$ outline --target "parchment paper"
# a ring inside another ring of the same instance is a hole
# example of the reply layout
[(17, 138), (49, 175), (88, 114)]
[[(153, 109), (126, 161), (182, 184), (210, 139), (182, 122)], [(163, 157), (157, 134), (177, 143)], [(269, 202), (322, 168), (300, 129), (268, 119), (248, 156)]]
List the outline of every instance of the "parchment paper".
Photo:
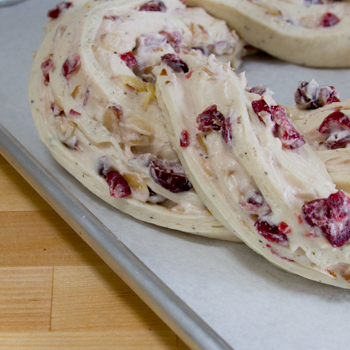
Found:
[[(349, 349), (350, 291), (319, 284), (277, 269), (244, 245), (212, 240), (168, 230), (140, 222), (117, 211), (91, 194), (54, 161), (39, 139), (32, 121), (27, 101), (27, 88), (32, 59), (32, 52), (38, 48), (45, 34), (41, 29), (47, 20), (46, 11), (55, 6), (58, 0), (30, 0), (14, 6), (0, 8), (0, 122), (52, 173), (135, 254), (223, 338), (237, 350), (260, 349), (283, 350), (316, 349)], [(275, 98), (281, 104), (292, 104), (294, 91), (299, 81), (314, 78), (321, 84), (335, 85), (343, 100), (350, 98), (350, 70), (323, 70), (300, 67), (281, 62), (263, 54), (246, 60), (241, 70), (245, 70), (251, 86), (266, 83), (276, 94)]]

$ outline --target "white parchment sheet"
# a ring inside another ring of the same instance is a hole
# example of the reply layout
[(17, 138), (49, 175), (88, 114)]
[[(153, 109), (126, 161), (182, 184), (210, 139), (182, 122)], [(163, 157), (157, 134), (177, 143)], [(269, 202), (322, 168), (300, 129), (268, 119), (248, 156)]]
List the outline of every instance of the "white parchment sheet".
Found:
[[(135, 254), (223, 338), (236, 350), (261, 349), (281, 350), (318, 349), (349, 349), (350, 313), (350, 290), (343, 290), (313, 282), (277, 269), (244, 245), (212, 240), (175, 232), (139, 222), (113, 209), (91, 194), (54, 161), (39, 140), (31, 118), (26, 96), (33, 51), (39, 47), (44, 34), (41, 29), (47, 20), (46, 11), (55, 6), (58, 0), (28, 0), (18, 5), (0, 8), (0, 122), (51, 172)], [(320, 70), (294, 66), (261, 55), (247, 59), (241, 69), (246, 71), (250, 85), (267, 84), (276, 94), (276, 100), (281, 104), (292, 104), (294, 91), (299, 81), (314, 78), (321, 84), (335, 85), (343, 100), (350, 98), (350, 70)]]

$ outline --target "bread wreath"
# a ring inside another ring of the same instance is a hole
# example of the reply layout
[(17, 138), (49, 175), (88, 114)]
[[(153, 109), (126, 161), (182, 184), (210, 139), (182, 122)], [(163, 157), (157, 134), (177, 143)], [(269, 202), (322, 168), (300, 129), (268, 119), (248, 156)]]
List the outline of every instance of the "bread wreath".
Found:
[[(350, 199), (341, 191), (337, 191), (323, 164), (290, 121), (284, 108), (276, 104), (267, 90), (262, 87), (248, 88), (244, 75), (236, 75), (228, 65), (219, 63), (213, 55), (207, 59), (192, 51), (179, 57), (189, 66), (188, 75), (175, 72), (165, 63), (154, 70), (157, 74), (156, 92), (158, 100), (166, 117), (174, 146), (177, 150), (183, 165), (194, 187), (212, 213), (227, 227), (234, 231), (251, 248), (282, 269), (313, 280), (349, 289), (350, 245)], [(187, 144), (181, 146), (178, 141), (186, 134)]]
[[(236, 241), (236, 237), (212, 216), (193, 189), (183, 170), (176, 153), (170, 143), (164, 120), (157, 103), (152, 78), (147, 81), (152, 67), (162, 57), (156, 50), (163, 50), (162, 55), (190, 49), (220, 51), (223, 59), (230, 60), (238, 64), (242, 43), (236, 34), (228, 29), (223, 21), (216, 20), (200, 9), (187, 9), (183, 3), (175, 0), (155, 1), (148, 2), (133, 0), (87, 2), (83, 0), (78, 0), (71, 3), (61, 3), (48, 13), (51, 19), (47, 25), (46, 36), (35, 57), (31, 74), (29, 90), (29, 99), (34, 122), (42, 141), (55, 159), (88, 189), (113, 206), (137, 219), (169, 228), (210, 237)], [(156, 54), (148, 55), (152, 52), (148, 49), (154, 45)], [(141, 42), (149, 39), (147, 44)]]
[(349, 31), (350, 23), (350, 1), (312, 0), (185, 0), (189, 6), (201, 6), (214, 16), (225, 20), (230, 27), (235, 29), (240, 36), (249, 44), (282, 60), (301, 65), (316, 67), (350, 67), (350, 59)]

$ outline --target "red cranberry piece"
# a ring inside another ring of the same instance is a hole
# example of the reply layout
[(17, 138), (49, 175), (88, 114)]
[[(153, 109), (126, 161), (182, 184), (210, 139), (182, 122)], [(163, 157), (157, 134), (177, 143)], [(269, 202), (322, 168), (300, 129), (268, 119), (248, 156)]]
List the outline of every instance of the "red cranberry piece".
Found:
[(350, 199), (345, 195), (343, 191), (339, 191), (332, 194), (326, 199), (318, 199), (307, 203), (301, 208), (304, 215), (306, 222), (311, 226), (320, 228), (327, 239), (333, 247), (340, 247), (349, 242), (350, 238)]
[(84, 97), (83, 106), (86, 106), (90, 95), (91, 87), (92, 86), (88, 85), (85, 92)]
[(295, 101), (298, 107), (302, 109), (316, 109), (318, 108), (334, 102), (340, 102), (339, 95), (333, 86), (329, 86), (323, 85), (324, 86), (319, 86), (316, 81), (312, 80), (310, 82), (300, 81), (294, 96)]
[(264, 204), (265, 200), (261, 193), (256, 191), (255, 190), (254, 196), (252, 196), (247, 199), (247, 203), (248, 203), (255, 206), (259, 208)]
[(51, 110), (52, 110), (55, 117), (61, 115), (61, 114), (63, 111), (63, 109), (59, 107), (56, 103), (52, 102), (51, 105)]
[(181, 72), (188, 73), (189, 69), (186, 63), (175, 55), (176, 54), (166, 54), (161, 57), (162, 61), (166, 64), (171, 68), (172, 68), (174, 72), (179, 73)]
[(124, 178), (118, 171), (113, 170), (108, 172), (106, 176), (106, 180), (109, 186), (110, 195), (117, 198), (122, 198), (127, 197), (131, 195), (131, 190), (127, 182)]
[(327, 203), (327, 199), (318, 199), (311, 201), (303, 205), (302, 210), (305, 219), (307, 223), (311, 226), (319, 226), (322, 224), (324, 216), (325, 216), (325, 211)]
[(186, 176), (182, 167), (180, 164), (174, 162), (157, 159), (150, 162), (150, 175), (153, 180), (159, 185), (173, 193), (178, 193), (185, 192), (191, 190), (193, 186)]
[(330, 12), (326, 12), (321, 19), (320, 24), (321, 26), (326, 27), (330, 27), (335, 25), (340, 22), (340, 19), (334, 14)]
[(284, 108), (280, 106), (271, 106), (271, 116), (272, 120), (276, 123), (275, 134), (281, 141), (284, 147), (288, 149), (294, 149), (298, 148), (302, 146), (306, 143), (302, 136), (298, 133), (294, 127), (290, 122), (287, 116), (287, 114)]
[(263, 121), (263, 120), (260, 114), (263, 112), (270, 113), (271, 113), (270, 107), (269, 106), (263, 98), (260, 99), (252, 102), (252, 107), (254, 111), (258, 116), (261, 121)]
[(270, 107), (271, 118), (277, 125), (281, 125), (282, 124), (284, 120), (288, 118), (286, 110), (281, 106), (277, 105), (274, 105)]
[(298, 87), (294, 94), (294, 99), (297, 106), (302, 109), (315, 109), (319, 107), (318, 101), (319, 85), (313, 80), (309, 81), (311, 82), (301, 81), (299, 82)]
[(78, 112), (73, 109), (72, 108), (69, 112), (70, 115), (75, 116), (81, 116), (81, 113)]
[[(325, 141), (325, 146), (329, 149), (333, 149), (331, 150), (345, 148), (350, 141), (350, 132), (345, 136), (343, 137), (339, 135), (339, 132), (333, 132)], [(332, 134), (333, 138), (333, 139), (330, 137)]]
[(280, 135), (279, 137), (284, 147), (288, 149), (296, 149), (303, 146), (306, 143), (303, 137), (300, 135), (289, 121), (289, 120), (285, 119), (282, 124), (283, 125), (279, 125)]
[(179, 52), (180, 50), (180, 44), (182, 40), (182, 37), (180, 33), (178, 32), (168, 33), (170, 32), (165, 31), (161, 31), (160, 34), (164, 35), (166, 38), (168, 43), (173, 47), (176, 52)]
[(288, 245), (288, 240), (287, 235), (279, 231), (278, 226), (271, 224), (266, 221), (262, 219), (258, 219), (255, 223), (254, 225), (260, 235), (270, 242), (275, 243), (286, 246)]
[(56, 7), (48, 11), (47, 16), (53, 19), (54, 19), (58, 18), (62, 11), (66, 9), (67, 9), (72, 6), (72, 2), (59, 2)]
[(123, 111), (121, 106), (118, 104), (113, 104), (109, 106), (108, 109), (113, 112), (118, 120), (119, 120), (122, 115), (123, 115)]
[(336, 220), (337, 221), (341, 221), (347, 218), (349, 218), (350, 220), (350, 201), (349, 197), (347, 197), (343, 191), (339, 191), (335, 193), (334, 193), (329, 196), (327, 200), (328, 210), (328, 216), (332, 219)]
[(278, 227), (279, 232), (285, 234), (287, 234), (291, 232), (292, 231), (290, 227), (284, 222), (280, 222), (277, 227)]
[(139, 11), (144, 11), (161, 12), (166, 12), (167, 9), (165, 5), (162, 1), (157, 0), (153, 0), (153, 1), (148, 2), (143, 5), (139, 8)]
[(327, 148), (331, 149), (335, 149), (344, 148), (350, 141), (350, 119), (346, 115), (339, 111), (337, 111), (332, 113), (327, 117), (325, 119), (322, 123), (319, 128), (319, 132), (322, 133), (327, 134), (327, 136), (324, 143)]
[(263, 96), (267, 89), (267, 86), (265, 85), (257, 85), (259, 86), (252, 87), (250, 90), (251, 93), (253, 93), (257, 94), (261, 96)]
[(223, 139), (225, 142), (226, 143), (231, 143), (232, 141), (232, 131), (231, 126), (232, 128), (232, 122), (231, 117), (228, 117), (222, 125), (222, 131), (221, 131)]
[(123, 60), (130, 69), (138, 66), (138, 63), (136, 58), (133, 54), (133, 53), (129, 51), (130, 52), (125, 53), (120, 55), (121, 60)]
[(261, 193), (257, 191), (253, 191), (253, 193), (250, 193), (248, 199), (247, 197), (246, 202), (240, 202), (240, 206), (241, 206), (243, 210), (249, 214), (258, 215), (266, 215), (271, 212), (271, 210), (265, 199)]
[(325, 118), (323, 122), (321, 124), (319, 128), (319, 132), (322, 133), (329, 133), (334, 129), (340, 126), (345, 127), (350, 129), (350, 119), (343, 113), (339, 111), (335, 111)]
[(198, 130), (205, 132), (212, 130), (220, 130), (225, 122), (225, 119), (221, 112), (220, 113), (217, 109), (217, 105), (212, 105), (204, 110), (196, 119), (197, 125)]
[(42, 73), (44, 77), (44, 83), (46, 86), (48, 85), (50, 81), (50, 77), (49, 74), (52, 70), (54, 67), (54, 63), (52, 59), (50, 58), (41, 63), (41, 67)]
[(189, 136), (189, 134), (187, 130), (182, 130), (180, 137), (180, 147), (186, 148), (187, 147), (190, 145)]
[(294, 149), (298, 148), (302, 146), (306, 143), (302, 136), (298, 133), (294, 127), (290, 122), (287, 116), (287, 114), (284, 108), (280, 106), (273, 106), (269, 107), (266, 102), (262, 97), (260, 100), (254, 101), (253, 100), (252, 105), (253, 109), (258, 116), (261, 121), (263, 121), (262, 116), (261, 118), (262, 113), (269, 113), (271, 116), (271, 120), (275, 122), (275, 126), (272, 131), (273, 131), (275, 137), (278, 137), (281, 141), (282, 145), (288, 149)]
[(321, 86), (319, 92), (318, 101), (318, 105), (321, 107), (331, 103), (340, 102), (339, 95), (339, 94), (335, 89), (333, 86)]
[(75, 54), (71, 54), (73, 55), (68, 56), (62, 67), (62, 73), (65, 78), (67, 78), (73, 73), (79, 70), (81, 63), (81, 61), (80, 56), (79, 56)]
[(117, 21), (122, 20), (122, 18), (118, 16), (114, 15), (111, 15), (107, 16), (107, 15), (102, 18), (105, 20)]
[(346, 221), (344, 224), (335, 222), (336, 223), (331, 223), (327, 221), (322, 229), (324, 235), (333, 247), (337, 248), (341, 247), (346, 244), (349, 243), (350, 237), (350, 222)]
[(190, 79), (193, 73), (193, 71), (190, 71), (186, 76), (185, 75), (186, 79)]

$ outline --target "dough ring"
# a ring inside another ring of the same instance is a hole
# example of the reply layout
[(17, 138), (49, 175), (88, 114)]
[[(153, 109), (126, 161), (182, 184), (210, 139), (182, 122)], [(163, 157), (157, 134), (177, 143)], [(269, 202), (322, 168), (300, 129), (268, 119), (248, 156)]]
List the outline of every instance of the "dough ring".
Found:
[(211, 14), (218, 18), (224, 19), (230, 27), (234, 28), (247, 43), (280, 59), (297, 64), (316, 67), (350, 67), (350, 62), (349, 58), (350, 54), (349, 36), (350, 20), (350, 1), (317, 0), (185, 0), (189, 6), (200, 6), (204, 8)]
[(47, 34), (34, 60), (29, 87), (29, 100), (34, 121), (41, 139), (56, 160), (92, 192), (116, 208), (141, 220), (169, 228), (215, 238), (237, 241), (236, 237), (212, 216), (192, 187), (170, 142), (164, 119), (157, 104), (152, 67), (161, 61), (161, 57), (167, 54), (171, 55), (194, 48), (202, 54), (216, 53), (223, 60), (238, 65), (243, 44), (234, 31), (229, 30), (223, 21), (214, 19), (201, 9), (187, 9), (183, 3), (177, 0), (153, 1), (94, 1), (77, 0), (72, 3), (61, 3), (47, 14), (52, 18), (47, 25)]
[[(236, 75), (228, 65), (219, 63), (213, 55), (206, 58), (196, 52), (179, 54), (181, 59), (189, 68), (189, 74), (177, 73), (165, 63), (154, 69), (156, 73), (156, 93), (172, 137), (172, 142), (195, 189), (214, 216), (239, 236), (246, 244), (278, 267), (313, 280), (345, 288), (350, 288), (350, 257), (350, 199), (341, 191), (337, 191), (323, 163), (316, 155), (290, 121), (284, 108), (275, 104), (269, 90), (261, 86), (249, 88), (244, 75)], [(186, 143), (178, 142), (186, 138)]]

